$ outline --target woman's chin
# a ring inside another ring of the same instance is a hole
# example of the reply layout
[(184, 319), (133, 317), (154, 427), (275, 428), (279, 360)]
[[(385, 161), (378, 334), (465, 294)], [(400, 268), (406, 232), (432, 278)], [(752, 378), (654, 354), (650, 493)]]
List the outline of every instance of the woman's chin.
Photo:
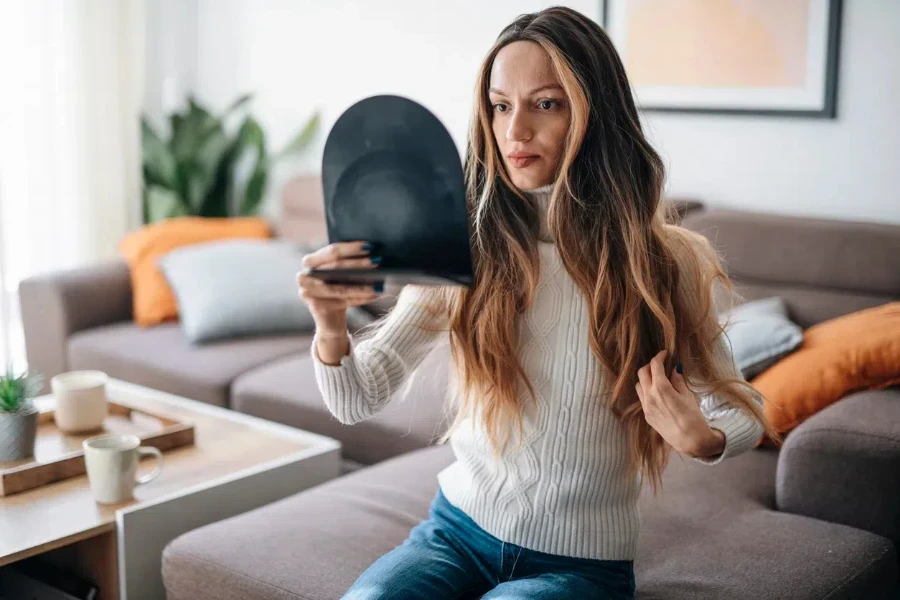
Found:
[(552, 178), (543, 176), (538, 173), (522, 173), (523, 170), (517, 170), (521, 172), (514, 172), (510, 174), (510, 179), (516, 187), (521, 190), (530, 190), (542, 187), (552, 182)]

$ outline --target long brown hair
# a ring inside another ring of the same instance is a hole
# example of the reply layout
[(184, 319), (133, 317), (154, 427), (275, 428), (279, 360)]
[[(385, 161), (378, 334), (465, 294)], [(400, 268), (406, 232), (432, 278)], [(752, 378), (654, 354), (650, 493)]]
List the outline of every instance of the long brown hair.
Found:
[(668, 370), (677, 362), (683, 363), (687, 384), (697, 395), (717, 394), (762, 423), (769, 437), (778, 438), (753, 396), (756, 390), (733, 375), (732, 367), (720, 345), (723, 330), (716, 317), (713, 289), (717, 281), (729, 293), (732, 287), (717, 255), (704, 237), (668, 223), (667, 206), (662, 202), (665, 173), (662, 160), (645, 138), (624, 68), (608, 36), (596, 23), (572, 9), (555, 7), (521, 16), (503, 30), (485, 58), (478, 74), (466, 158), (467, 193), (471, 223), (475, 279), (471, 288), (441, 288), (436, 309), (447, 313), (456, 374), (453, 394), (456, 418), (444, 439), (467, 417), (477, 413), (496, 454), (507, 444), (513, 427), (522, 432), (520, 383), (534, 401), (534, 391), (516, 354), (519, 316), (532, 304), (540, 273), (537, 207), (513, 185), (504, 168), (492, 132), (488, 86), (493, 61), (500, 49), (514, 41), (534, 41), (546, 51), (569, 101), (571, 121), (548, 210), (548, 223), (564, 266), (589, 304), (590, 350), (608, 376), (608, 405), (623, 424), (629, 438), (629, 467), (658, 489), (671, 449), (645, 419), (635, 388), (637, 373), (659, 350), (668, 349)]

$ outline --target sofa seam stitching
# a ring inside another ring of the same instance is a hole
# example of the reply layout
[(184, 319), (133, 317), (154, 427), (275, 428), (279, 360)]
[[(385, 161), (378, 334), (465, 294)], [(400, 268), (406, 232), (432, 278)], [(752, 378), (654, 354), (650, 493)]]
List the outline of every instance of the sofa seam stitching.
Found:
[(824, 600), (834, 597), (834, 594), (847, 588), (848, 583), (858, 579), (860, 575), (864, 574), (868, 571), (872, 570), (871, 567), (882, 560), (890, 551), (890, 547), (883, 550), (882, 554), (873, 559), (855, 574), (846, 578), (828, 593), (823, 599)]
[(172, 554), (176, 556), (188, 557), (211, 566), (221, 569), (245, 579), (255, 582), (267, 587), (287, 593), (300, 600), (314, 600), (307, 596), (301, 595), (284, 588), (274, 585), (256, 578), (237, 571), (225, 566), (200, 557), (190, 552), (179, 551)]

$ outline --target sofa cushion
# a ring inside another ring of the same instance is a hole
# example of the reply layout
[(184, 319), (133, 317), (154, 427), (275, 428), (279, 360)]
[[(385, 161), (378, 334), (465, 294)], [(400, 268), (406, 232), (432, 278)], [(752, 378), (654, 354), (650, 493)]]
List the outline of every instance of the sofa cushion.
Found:
[[(649, 493), (642, 498), (643, 525), (636, 562), (637, 598), (700, 600), (779, 598), (801, 599), (890, 597), (883, 591), (895, 589), (897, 574), (896, 553), (890, 541), (868, 532), (772, 510), (777, 452), (765, 449), (751, 451), (715, 467), (675, 458), (665, 473), (665, 493), (655, 501)], [(443, 446), (413, 452), (341, 478), (260, 509), (194, 531), (175, 539), (164, 552), (163, 575), (170, 600), (334, 599), (340, 597), (362, 571), (384, 553), (403, 541), (411, 528), (427, 515), (427, 509), (437, 489), (436, 473), (453, 461), (450, 448)]]
[(786, 433), (813, 415), (852, 392), (869, 389), (880, 389), (900, 383), (900, 302), (892, 302), (879, 307), (864, 310), (821, 323), (804, 331), (802, 347), (752, 380), (753, 386), (766, 398), (765, 415), (779, 433)]
[(152, 223), (130, 233), (121, 241), (119, 247), (129, 266), (133, 292), (135, 321), (145, 327), (176, 318), (179, 314), (176, 299), (157, 263), (157, 259), (173, 249), (192, 244), (225, 239), (261, 239), (270, 237), (271, 233), (268, 223), (261, 217), (212, 218), (183, 216)]
[(195, 343), (255, 335), (270, 335), (278, 333), (295, 333), (314, 330), (314, 321), (308, 306), (297, 298), (296, 274), (303, 269), (302, 261), (308, 250), (279, 240), (236, 239), (206, 242), (177, 248), (158, 259), (158, 264), (177, 299), (180, 320), (184, 336)]
[(438, 346), (420, 365), (406, 388), (383, 410), (370, 420), (351, 426), (341, 424), (326, 407), (316, 382), (312, 359), (308, 354), (286, 357), (248, 372), (237, 378), (232, 389), (232, 407), (238, 411), (315, 432), (342, 441), (344, 458), (364, 464), (371, 464), (431, 444), (444, 432), (446, 423), (443, 418), (444, 397), (449, 369), (449, 346)]
[(312, 339), (310, 334), (256, 337), (231, 340), (199, 346), (192, 345), (184, 338), (178, 323), (167, 323), (148, 328), (142, 328), (130, 322), (92, 328), (77, 333), (68, 338), (68, 362), (70, 369), (100, 369), (113, 377), (219, 406), (230, 406), (230, 385), (238, 375), (282, 356), (307, 350)]
[(748, 380), (754, 377), (792, 352), (803, 342), (803, 330), (788, 319), (786, 306), (783, 300), (777, 296), (745, 303), (735, 307), (725, 314), (720, 316), (720, 322), (725, 320), (725, 328), (735, 361), (744, 378)]
[(808, 599), (894, 598), (897, 591), (898, 567), (896, 549), (888, 539), (862, 530), (775, 510), (775, 473), (778, 456), (777, 450), (757, 449), (727, 460), (715, 468), (675, 457), (665, 472), (663, 494), (655, 501), (648, 492), (641, 499), (642, 525), (635, 568), (639, 598), (698, 600), (777, 598)]
[(454, 460), (449, 447), (441, 446), (414, 452), (340, 478), (254, 511), (201, 528), (174, 539), (164, 551), (162, 571), (168, 600), (314, 600), (339, 598), (367, 566), (403, 540), (411, 528), (424, 518), (437, 489), (436, 474)]

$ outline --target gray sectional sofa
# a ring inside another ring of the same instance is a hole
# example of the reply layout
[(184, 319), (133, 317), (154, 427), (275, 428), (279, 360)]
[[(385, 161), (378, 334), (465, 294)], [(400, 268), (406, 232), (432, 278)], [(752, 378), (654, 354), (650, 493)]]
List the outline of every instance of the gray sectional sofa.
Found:
[[(431, 445), (443, 427), (438, 399), (446, 379), (447, 348), (439, 348), (428, 357), (410, 394), (367, 423), (344, 427), (329, 415), (318, 394), (308, 353), (309, 335), (227, 342), (193, 349), (182, 341), (176, 324), (143, 331), (131, 324), (128, 273), (121, 264), (36, 278), (21, 285), (29, 361), (47, 374), (71, 368), (100, 368), (118, 377), (328, 435), (342, 441), (349, 474), (261, 509), (196, 530), (173, 541), (164, 554), (163, 573), (170, 600), (287, 599), (321, 600), (339, 597), (368, 564), (403, 540), (408, 530), (424, 517), (437, 487), (436, 473), (453, 460), (449, 447)], [(900, 387), (853, 394), (824, 410), (792, 432), (780, 450), (756, 449), (711, 468), (675, 457), (665, 472), (663, 496), (641, 498), (643, 529), (635, 565), (639, 599), (802, 599), (897, 598), (900, 533)], [(682, 225), (708, 235), (723, 252), (730, 273), (747, 299), (779, 295), (785, 299), (795, 322), (805, 327), (842, 314), (900, 299), (900, 226), (819, 220), (721, 210), (692, 210)]]

